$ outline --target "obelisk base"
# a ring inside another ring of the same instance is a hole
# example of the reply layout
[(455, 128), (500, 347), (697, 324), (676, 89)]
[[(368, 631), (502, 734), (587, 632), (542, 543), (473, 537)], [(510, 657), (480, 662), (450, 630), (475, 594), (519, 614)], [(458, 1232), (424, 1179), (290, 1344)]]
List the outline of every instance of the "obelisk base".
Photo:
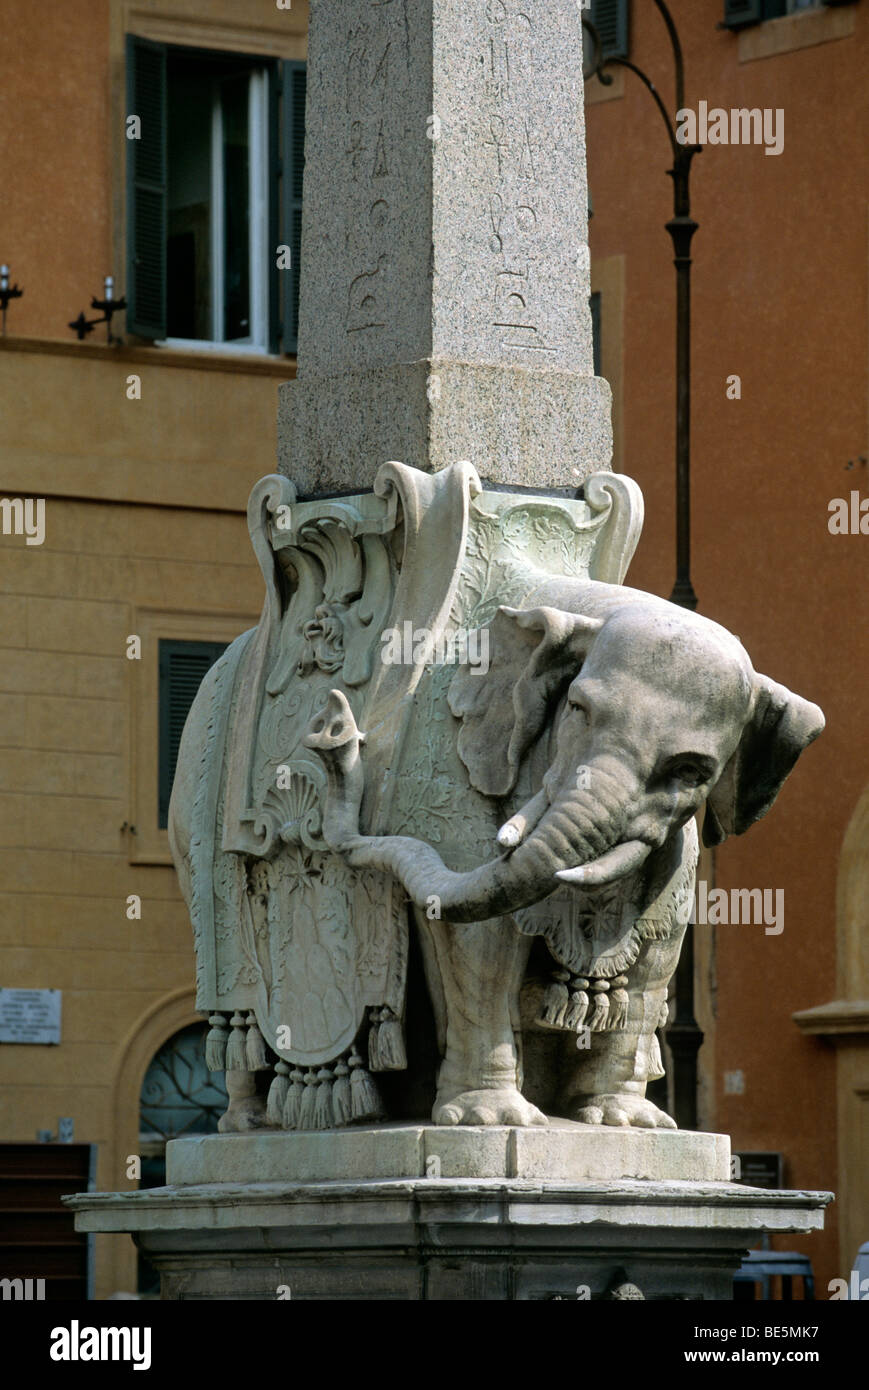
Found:
[[(263, 1134), (196, 1137), (172, 1142), (166, 1155), (171, 1186), (128, 1193), (82, 1194), (67, 1200), (76, 1212), (77, 1230), (130, 1233), (161, 1276), (162, 1298), (172, 1300), (522, 1300), (636, 1298), (677, 1300), (731, 1298), (733, 1273), (762, 1233), (820, 1229), (828, 1193), (770, 1191), (739, 1186), (720, 1178), (730, 1150), (725, 1136), (665, 1131), (617, 1131), (559, 1123), (547, 1129), (451, 1129), (406, 1125), (313, 1134)], [(378, 1176), (355, 1176), (360, 1163)], [(213, 1182), (217, 1170), (238, 1179)], [(318, 1160), (326, 1179), (311, 1177)]]
[(278, 420), (279, 469), (292, 480), (303, 498), (371, 488), (377, 470), (387, 460), (398, 460), (428, 473), (465, 459), (473, 463), (485, 486), (576, 490), (590, 475), (612, 467), (611, 390), (603, 378), (556, 370), (536, 372), (521, 366), (474, 364), (429, 360), (327, 376), (305, 370), (280, 388)]

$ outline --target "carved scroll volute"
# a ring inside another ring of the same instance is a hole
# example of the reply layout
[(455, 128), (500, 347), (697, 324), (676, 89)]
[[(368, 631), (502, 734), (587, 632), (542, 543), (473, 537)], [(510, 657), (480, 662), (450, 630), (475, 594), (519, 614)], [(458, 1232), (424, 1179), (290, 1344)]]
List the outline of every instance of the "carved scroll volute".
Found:
[(619, 584), (623, 582), (640, 537), (644, 516), (644, 505), (641, 489), (633, 480), (625, 475), (603, 472), (590, 476), (584, 483), (585, 500), (594, 513), (610, 512), (608, 518), (601, 527), (589, 567), (590, 578), (607, 583)]
[(389, 554), (383, 539), (376, 535), (364, 535), (361, 539), (364, 558), (364, 587), (359, 601), (347, 613), (344, 623), (344, 646), (345, 654), (343, 677), (345, 684), (351, 688), (359, 686), (370, 680), (374, 662), (380, 650), (379, 640), (392, 604), (392, 580)]
[(248, 527), (252, 545), (263, 575), (266, 591), (264, 616), (269, 638), (273, 636), (282, 616), (282, 591), (277, 561), (269, 535), (270, 517), (288, 518), (297, 497), (296, 489), (289, 479), (281, 475), (270, 474), (257, 481), (250, 494), (247, 509)]
[(277, 695), (284, 691), (290, 679), (296, 672), (301, 653), (305, 645), (303, 630), (305, 621), (314, 610), (322, 595), (323, 587), (323, 572), (316, 560), (297, 547), (289, 547), (281, 550), (281, 562), (294, 571), (296, 583), (286, 619), (274, 636), (274, 662), (266, 684), (268, 695)]

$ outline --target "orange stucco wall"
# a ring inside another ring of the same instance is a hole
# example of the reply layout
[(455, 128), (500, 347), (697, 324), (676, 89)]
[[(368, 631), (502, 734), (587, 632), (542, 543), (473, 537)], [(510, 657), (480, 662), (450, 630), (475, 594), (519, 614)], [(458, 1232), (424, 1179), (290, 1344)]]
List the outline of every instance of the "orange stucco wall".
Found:
[(0, 84), (0, 166), (3, 170), (2, 213), (0, 217), (0, 258), (10, 264), (12, 277), (26, 292), (9, 309), (9, 333), (46, 338), (73, 339), (67, 325), (83, 308), (91, 317), (90, 296), (102, 297), (104, 276), (111, 273), (111, 200), (109, 174), (109, 90), (107, 81), (109, 41), (109, 0), (68, 0), (48, 8), (2, 0), (0, 11), (3, 40), (3, 80)]
[[(863, 593), (869, 538), (828, 533), (828, 502), (856, 487), (869, 498), (867, 467), (845, 465), (867, 450), (867, 266), (869, 6), (856, 6), (854, 36), (755, 61), (739, 62), (739, 37), (717, 29), (721, 0), (672, 0), (685, 54), (687, 106), (783, 108), (784, 151), (775, 157), (754, 146), (707, 146), (693, 164), (692, 211), (700, 226), (693, 243), (693, 578), (702, 611), (741, 635), (758, 669), (823, 706), (829, 723), (824, 736), (805, 754), (770, 818), (721, 848), (715, 859), (718, 886), (782, 888), (785, 893), (784, 932), (774, 937), (749, 924), (718, 927), (715, 1126), (732, 1134), (734, 1148), (782, 1150), (788, 1186), (834, 1188), (836, 1169), (835, 1057), (826, 1043), (800, 1035), (791, 1012), (835, 998), (835, 879), (840, 842), (869, 770), (869, 728), (864, 714), (869, 642)], [(675, 574), (675, 276), (665, 224), (673, 211), (668, 137), (650, 96), (633, 74), (624, 73), (624, 97), (588, 105), (589, 180), (593, 196), (592, 258), (625, 255), (624, 378), (624, 469), (642, 484), (647, 522), (629, 581), (668, 597)], [(652, 76), (669, 106), (675, 105), (671, 58), (661, 17), (649, 2), (634, 4), (631, 58)], [(838, 1274), (834, 1211), (823, 1236), (780, 1238), (779, 1247), (811, 1250), (821, 1285)], [(743, 1070), (745, 1094), (724, 1095), (723, 1073)], [(742, 398), (726, 398), (728, 375), (741, 376)]]

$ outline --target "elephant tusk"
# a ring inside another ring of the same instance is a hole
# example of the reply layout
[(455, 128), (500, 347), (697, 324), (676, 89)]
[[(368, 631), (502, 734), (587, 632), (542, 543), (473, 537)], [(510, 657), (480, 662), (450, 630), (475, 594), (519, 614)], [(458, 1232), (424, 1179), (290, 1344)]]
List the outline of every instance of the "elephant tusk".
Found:
[(517, 847), (523, 837), (523, 832), (514, 821), (508, 821), (497, 834), (497, 841), (500, 846), (505, 849), (512, 849)]
[(651, 852), (651, 846), (640, 840), (634, 840), (620, 844), (599, 858), (587, 864), (558, 871), (556, 876), (561, 880), (576, 887), (587, 888), (600, 888), (638, 869)]
[(502, 826), (497, 836), (497, 842), (504, 849), (511, 850), (517, 847), (536, 826), (549, 806), (549, 800), (542, 788), (524, 807)]

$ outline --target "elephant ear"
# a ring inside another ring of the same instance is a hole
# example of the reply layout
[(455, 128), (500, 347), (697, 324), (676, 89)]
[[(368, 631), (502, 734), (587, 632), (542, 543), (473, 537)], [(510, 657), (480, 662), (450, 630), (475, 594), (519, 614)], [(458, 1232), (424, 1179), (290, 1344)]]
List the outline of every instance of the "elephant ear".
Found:
[(450, 684), (448, 701), (451, 712), (463, 721), (457, 748), (474, 787), (485, 795), (504, 798), (515, 785), (522, 757), (544, 727), (547, 714), (564, 687), (576, 674), (603, 622), (547, 607), (524, 610), (500, 607), (488, 629), (489, 669), (484, 675), (478, 667), (462, 665)]
[(722, 843), (729, 834), (741, 834), (767, 813), (775, 801), (784, 782), (804, 750), (823, 730), (825, 721), (820, 708), (761, 675), (757, 680), (752, 713), (738, 746), (708, 798), (703, 830), (703, 842), (708, 848)]

